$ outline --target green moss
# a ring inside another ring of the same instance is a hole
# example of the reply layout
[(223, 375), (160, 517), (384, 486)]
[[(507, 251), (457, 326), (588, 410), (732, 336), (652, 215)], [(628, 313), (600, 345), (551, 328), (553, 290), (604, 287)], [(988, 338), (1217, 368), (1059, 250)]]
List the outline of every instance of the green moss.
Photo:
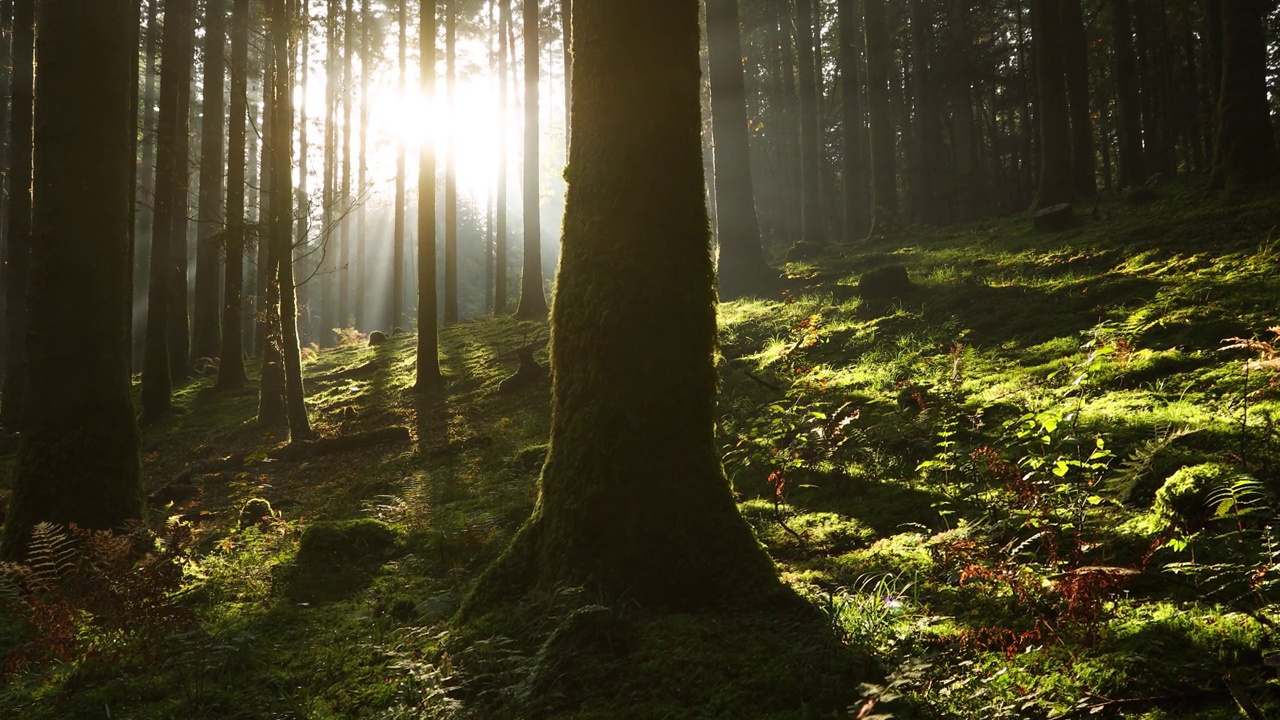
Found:
[(1210, 493), (1216, 488), (1228, 483), (1238, 472), (1233, 466), (1214, 462), (1185, 467), (1172, 474), (1156, 492), (1153, 507), (1154, 514), (1167, 526), (1184, 531), (1196, 531), (1213, 512), (1209, 506)]

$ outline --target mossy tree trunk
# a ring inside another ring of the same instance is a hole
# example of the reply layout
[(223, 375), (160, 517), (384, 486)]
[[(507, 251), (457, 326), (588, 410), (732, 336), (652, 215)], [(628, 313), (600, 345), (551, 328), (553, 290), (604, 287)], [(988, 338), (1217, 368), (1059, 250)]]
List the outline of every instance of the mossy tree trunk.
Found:
[(197, 216), (199, 224), (192, 324), (191, 360), (217, 357), (220, 350), (220, 319), (218, 293), (221, 253), (218, 236), (223, 231), (224, 112), (223, 94), (225, 66), (226, 0), (207, 0), (205, 18), (203, 107), (199, 193)]
[(39, 3), (39, 70), (36, 92), (33, 216), (30, 303), (32, 329), (28, 346), (27, 397), (24, 434), (17, 457), (12, 503), (7, 517), (0, 556), (18, 558), (31, 526), (43, 521), (100, 529), (114, 528), (143, 514), (138, 431), (130, 391), (131, 240), (136, 105), (132, 89), (137, 73), (138, 3), (133, 0), (66, 0)]
[(1228, 186), (1257, 184), (1274, 180), (1277, 173), (1277, 155), (1267, 98), (1266, 75), (1267, 40), (1263, 21), (1266, 4), (1260, 0), (1225, 0), (1222, 4), (1222, 74), (1216, 114), (1217, 127), (1211, 185), (1219, 188)]
[[(416, 374), (415, 390), (423, 391), (439, 386), (443, 381), (439, 363), (436, 252), (436, 157), (433, 143), (424, 142), (419, 151), (418, 200), (418, 247), (417, 258), (418, 306)], [(431, 102), (436, 93), (435, 70), (436, 48), (436, 0), (422, 0), (419, 23), (420, 59), (420, 92), (425, 102)], [(434, 131), (427, 136), (434, 137)]]
[(235, 390), (244, 386), (246, 379), (243, 351), (242, 317), (245, 222), (244, 194), (245, 174), (245, 140), (247, 129), (247, 83), (249, 0), (233, 0), (231, 23), (230, 91), (226, 207), (227, 218), (221, 342), (217, 387), (223, 390)]
[[(346, 0), (343, 18), (343, 58), (342, 69), (343, 85), (342, 108), (342, 156), (339, 211), (341, 215), (338, 252), (338, 320), (342, 327), (357, 327), (352, 313), (351, 290), (351, 234), (352, 224), (350, 216), (354, 201), (352, 194), (353, 151), (352, 119), (354, 99), (354, 78), (353, 63), (356, 44), (353, 0)], [(301, 109), (305, 113), (305, 102)], [(299, 162), (305, 162), (300, 155)]]
[(750, 147), (746, 109), (746, 94), (743, 76), (738, 0), (707, 0), (706, 6), (711, 105), (714, 141), (714, 179), (717, 200), (718, 286), (721, 297), (728, 300), (765, 289), (771, 272), (764, 259), (751, 170)]
[(5, 370), (2, 395), (0, 399), (0, 422), (7, 431), (20, 430), (23, 414), (28, 316), (29, 258), (32, 227), (32, 199), (31, 194), (34, 91), (34, 46), (35, 0), (17, 0), (14, 4), (13, 65), (11, 92), (12, 109), (8, 187), (9, 198), (5, 252), (5, 297), (6, 319)]
[(524, 142), (523, 205), (524, 255), (521, 282), (521, 294), (516, 314), (520, 319), (544, 319), (548, 310), (543, 287), (541, 248), (539, 180), (539, 75), (540, 69), (539, 0), (524, 0), (523, 14), (525, 63), (524, 72)]
[(700, 144), (698, 0), (666, 0), (621, 4), (606, 0), (575, 0), (573, 17), (574, 61), (572, 127), (563, 245), (552, 323), (553, 400), (551, 442), (534, 514), (505, 554), (486, 575), (471, 602), (476, 609), (500, 594), (565, 582), (583, 582), (657, 606), (684, 610), (758, 602), (780, 588), (774, 567), (735, 508), (715, 447), (715, 306)]
[[(195, 0), (169, 0), (165, 6), (157, 138), (157, 177), (149, 275), (150, 279), (141, 390), (142, 420), (149, 421), (167, 412), (170, 407), (175, 364), (171, 356), (175, 347), (169, 338), (175, 327), (170, 316), (177, 313), (185, 315), (185, 257), (187, 218), (188, 118), (190, 95), (191, 60), (194, 47), (194, 28)], [(182, 367), (186, 365), (186, 341), (182, 339)], [(184, 285), (180, 294), (173, 288), (178, 282)], [(184, 298), (182, 306), (175, 306), (178, 296)], [(183, 251), (175, 256), (174, 249), (180, 245)]]

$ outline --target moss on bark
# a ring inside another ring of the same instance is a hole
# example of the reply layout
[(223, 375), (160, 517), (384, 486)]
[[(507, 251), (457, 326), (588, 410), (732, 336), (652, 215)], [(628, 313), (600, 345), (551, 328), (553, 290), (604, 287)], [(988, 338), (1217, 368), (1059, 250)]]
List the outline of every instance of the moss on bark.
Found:
[(600, 0), (579, 0), (574, 9), (573, 137), (569, 165), (563, 248), (552, 322), (553, 412), (551, 442), (535, 514), (478, 587), (471, 609), (513, 592), (563, 583), (585, 583), (659, 606), (690, 610), (754, 601), (782, 590), (774, 567), (738, 513), (718, 459), (713, 434), (716, 379), (712, 361), (715, 339), (715, 299), (700, 149), (698, 2), (694, 0), (664, 0), (627, 6)]
[(134, 109), (130, 89), (136, 69), (137, 4), (122, 0), (82, 0), (40, 4), (38, 50), (41, 61), (36, 90), (42, 101), (36, 111), (29, 342), (24, 433), (18, 454), (12, 502), (6, 521), (0, 555), (18, 557), (31, 526), (42, 521), (100, 529), (117, 527), (143, 513), (138, 431), (130, 392), (131, 226)]

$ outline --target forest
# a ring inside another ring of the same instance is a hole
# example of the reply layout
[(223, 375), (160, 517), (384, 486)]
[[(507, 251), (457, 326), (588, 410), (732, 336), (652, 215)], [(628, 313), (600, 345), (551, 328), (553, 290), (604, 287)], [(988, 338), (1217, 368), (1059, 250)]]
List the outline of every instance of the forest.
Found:
[(1280, 714), (1280, 2), (1253, 0), (0, 0), (0, 718), (499, 719), (1266, 720)]

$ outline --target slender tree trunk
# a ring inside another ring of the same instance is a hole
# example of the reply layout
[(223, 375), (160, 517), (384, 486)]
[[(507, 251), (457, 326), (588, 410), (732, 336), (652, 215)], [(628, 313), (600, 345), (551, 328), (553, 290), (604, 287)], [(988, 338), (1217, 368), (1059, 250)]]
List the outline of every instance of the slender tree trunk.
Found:
[(1039, 121), (1041, 156), (1040, 178), (1035, 205), (1037, 209), (1060, 203), (1071, 202), (1075, 198), (1071, 151), (1071, 135), (1065, 74), (1061, 18), (1063, 0), (1036, 0), (1033, 6), (1034, 40), (1036, 44), (1037, 72), (1040, 105), (1037, 110)]
[(498, 155), (496, 213), (495, 288), (494, 311), (497, 316), (507, 313), (508, 256), (508, 191), (509, 187), (508, 168), (508, 147), (507, 142), (509, 105), (508, 94), (508, 50), (506, 35), (511, 22), (510, 0), (497, 0), (499, 8), (498, 69), (498, 104)]
[[(258, 356), (264, 355), (268, 330), (274, 321), (268, 322), (268, 290), (275, 273), (271, 251), (271, 243), (267, 241), (267, 228), (270, 224), (272, 196), (271, 186), (273, 149), (271, 143), (272, 111), (270, 99), (274, 92), (275, 79), (274, 63), (269, 61), (269, 53), (262, 49), (258, 58), (262, 65), (261, 118), (256, 135), (260, 135), (260, 148), (257, 156), (258, 197), (256, 221), (254, 225), (257, 244), (257, 271), (256, 276), (257, 320), (255, 328), (255, 345)], [(265, 27), (260, 14), (258, 28)]]
[(738, 0), (706, 0), (707, 40), (710, 68), (710, 94), (714, 140), (714, 181), (718, 206), (716, 221), (718, 244), (718, 289), (722, 299), (731, 299), (762, 290), (769, 279), (770, 271), (764, 259), (752, 179), (740, 32)]
[[(951, 67), (949, 88), (951, 99), (953, 125), (955, 166), (954, 178), (955, 188), (953, 194), (956, 204), (956, 218), (963, 221), (973, 220), (982, 213), (988, 200), (984, 196), (976, 161), (976, 144), (980, 142), (980, 130), (975, 126), (972, 87), (973, 69), (971, 65), (971, 39), (965, 9), (960, 3), (950, 2), (948, 6), (951, 52), (948, 61)], [(1010, 137), (1017, 137), (1012, 131)]]
[(343, 156), (341, 169), (340, 212), (342, 216), (340, 228), (339, 254), (338, 319), (343, 327), (351, 327), (355, 325), (351, 312), (351, 220), (349, 216), (353, 205), (352, 190), (352, 161), (353, 155), (352, 134), (353, 88), (353, 58), (355, 46), (352, 30), (354, 23), (353, 0), (346, 0), (343, 40), (344, 51), (342, 112), (343, 116), (342, 136)]
[(224, 105), (223, 101), (225, 61), (226, 0), (206, 0), (203, 121), (198, 214), (199, 225), (192, 333), (191, 360), (217, 357), (220, 349), (220, 321), (219, 284), (221, 268), (219, 234), (223, 232)]
[[(148, 422), (170, 409), (174, 364), (170, 356), (176, 346), (168, 338), (174, 327), (170, 315), (186, 313), (185, 302), (178, 304), (179, 294), (171, 287), (181, 281), (185, 297), (185, 273), (180, 273), (176, 266), (179, 261), (185, 265), (186, 232), (187, 148), (187, 128), (191, 62), (194, 40), (194, 0), (167, 0), (164, 33), (157, 143), (157, 184), (150, 264), (150, 284), (141, 392), (142, 418)], [(185, 367), (186, 355), (184, 346), (181, 364)], [(182, 253), (174, 252), (180, 245)]]
[[(436, 158), (433, 132), (428, 134), (419, 151), (418, 202), (417, 302), (418, 324), (415, 389), (421, 392), (437, 387), (443, 383), (439, 360), (436, 253)], [(436, 56), (436, 0), (423, 0), (419, 25), (420, 71), (420, 93), (426, 102), (434, 100), (436, 92), (435, 64)]]
[(1081, 0), (1062, 0), (1061, 30), (1061, 38), (1065, 61), (1065, 76), (1069, 105), (1072, 160), (1075, 193), (1081, 197), (1092, 197), (1097, 192), (1096, 175), (1097, 163), (1093, 139), (1093, 129), (1089, 104), (1089, 70), (1087, 40), (1084, 28)]
[(524, 184), (523, 188), (524, 254), (520, 299), (516, 314), (519, 319), (541, 319), (547, 316), (548, 309), (542, 281), (539, 176), (539, 82), (540, 65), (539, 0), (524, 0), (523, 12), (525, 61), (524, 134)]
[(944, 218), (936, 187), (938, 169), (943, 153), (939, 120), (940, 115), (937, 90), (931, 54), (933, 14), (930, 4), (923, 0), (911, 0), (909, 8), (912, 52), (912, 67), (915, 143), (917, 150), (915, 176), (912, 183), (914, 202), (914, 216), (923, 223), (938, 223)]
[(571, 137), (571, 126), (572, 74), (573, 69), (572, 48), (572, 25), (571, 21), (573, 4), (573, 0), (560, 0), (561, 27), (563, 44), (563, 50), (565, 114), (566, 160), (567, 162), (568, 148)]
[(357, 210), (357, 222), (356, 283), (353, 314), (358, 328), (368, 328), (368, 320), (365, 309), (367, 298), (367, 280), (368, 270), (367, 259), (368, 231), (366, 207), (368, 188), (368, 136), (369, 114), (369, 86), (372, 73), (372, 55), (370, 41), (370, 26), (373, 21), (369, 0), (362, 0), (361, 11), (361, 50), (360, 107), (359, 164), (357, 187), (359, 206)]
[(15, 0), (14, 11), (11, 132), (10, 136), (11, 160), (8, 172), (9, 201), (5, 250), (6, 278), (5, 294), (6, 312), (5, 374), (0, 404), (0, 422), (7, 431), (21, 430), (24, 417), (25, 371), (27, 360), (29, 270), (32, 228), (32, 177), (34, 86), (35, 0)]
[[(188, 376), (191, 339), (188, 263), (192, 239), (195, 235), (190, 213), (192, 182), (198, 178), (190, 158), (192, 129), (198, 126), (194, 123), (196, 106), (194, 88), (195, 21), (196, 4), (190, 0), (176, 0), (181, 3), (191, 2), (190, 19), (184, 21), (184, 32), (189, 36), (184, 39), (180, 56), (165, 54), (163, 60), (165, 67), (178, 66), (182, 82), (178, 90), (182, 115), (177, 139), (179, 171), (172, 216), (172, 226), (167, 237), (171, 245), (167, 282), (159, 287), (153, 283), (152, 288), (163, 287), (168, 295), (167, 330), (168, 358), (172, 382), (183, 382)], [(162, 235), (154, 232), (153, 236), (158, 243)], [(166, 17), (171, 14), (166, 3)]]
[(367, 300), (369, 269), (366, 258), (369, 244), (369, 217), (365, 210), (369, 194), (369, 82), (372, 75), (374, 56), (369, 39), (369, 25), (375, 20), (369, 7), (370, 0), (362, 0), (360, 6), (360, 151), (360, 176), (356, 180), (356, 196), (360, 205), (356, 210), (356, 296), (352, 303), (357, 328), (367, 328), (370, 324), (364, 309)]
[[(27, 391), (31, 402), (24, 412), (23, 439), (18, 452), (11, 503), (0, 544), (0, 557), (19, 560), (32, 527), (42, 521), (93, 529), (117, 528), (143, 514), (139, 434), (130, 393), (131, 242), (136, 141), (138, 5), (134, 0), (66, 0), (39, 3), (39, 104), (35, 119), (33, 234), (38, 240), (31, 245), (30, 317), (33, 329), (28, 347)], [(24, 36), (31, 15), (21, 15)]]
[[(446, 143), (446, 157), (444, 203), (445, 218), (444, 273), (444, 323), (446, 327), (457, 323), (459, 318), (458, 259), (458, 202), (455, 134), (452, 123)], [(446, 86), (447, 107), (455, 108), (457, 74), (456, 67), (457, 11), (456, 0), (445, 0)]]
[(302, 378), (293, 265), (292, 189), (293, 125), (293, 73), (290, 65), (291, 51), (291, 17), (286, 0), (269, 0), (272, 11), (272, 22), (269, 35), (272, 45), (277, 79), (273, 115), (274, 121), (273, 134), (277, 139), (273, 171), (274, 175), (272, 187), (275, 194), (271, 238), (279, 258), (277, 283), (278, 283), (281, 350), (286, 383), (286, 405), (291, 441), (295, 442), (313, 437), (307, 414)]
[[(388, 328), (400, 327), (403, 317), (403, 307), (405, 291), (405, 256), (406, 148), (403, 139), (397, 141), (397, 156), (393, 227), (393, 257), (391, 298)], [(397, 16), (399, 32), (399, 53), (398, 57), (399, 77), (399, 91), (402, 97), (406, 92), (407, 19), (405, 4), (406, 0), (400, 0), (397, 10)]]
[(321, 270), (321, 324), (319, 341), (322, 346), (332, 346), (337, 338), (334, 331), (345, 326), (345, 318), (339, 315), (339, 236), (334, 232), (335, 216), (341, 216), (336, 195), (337, 165), (337, 117), (339, 78), (339, 19), (341, 12), (340, 0), (329, 0), (327, 5), (326, 26), (325, 98), (324, 143), (321, 202), (321, 236), (323, 263)]
[(1267, 39), (1263, 21), (1266, 3), (1261, 0), (1228, 0), (1222, 3), (1223, 50), (1223, 71), (1217, 109), (1217, 131), (1211, 185), (1216, 188), (1265, 183), (1275, 179), (1277, 172), (1276, 148), (1267, 99), (1266, 76)]
[(800, 117), (801, 213), (802, 240), (809, 243), (822, 244), (826, 242), (822, 203), (822, 162), (823, 153), (819, 115), (819, 93), (817, 85), (817, 70), (814, 49), (814, 21), (811, 0), (799, 0), (796, 4), (797, 11), (796, 24), (797, 83)]
[(841, 101), (843, 192), (844, 222), (843, 227), (843, 242), (849, 245), (866, 237), (870, 218), (867, 178), (863, 162), (866, 141), (861, 98), (862, 88), (859, 49), (855, 39), (861, 32), (858, 0), (838, 0), (838, 16), (840, 40), (839, 60)]
[(890, 51), (884, 0), (864, 0), (865, 29), (868, 69), (868, 89), (873, 187), (871, 234), (881, 234), (893, 228), (898, 211), (896, 180), (896, 152), (889, 91)]
[[(294, 246), (305, 255), (311, 253), (308, 226), (310, 218), (309, 164), (308, 159), (310, 147), (309, 120), (306, 103), (302, 102), (299, 107), (298, 130), (298, 173), (299, 181), (294, 200), (297, 222), (294, 234)], [(300, 321), (300, 341), (304, 343), (317, 336), (316, 328), (318, 312), (313, 309), (316, 282), (312, 282), (319, 270), (319, 259), (315, 257), (308, 259), (315, 269), (309, 272), (305, 265), (299, 274), (309, 279), (297, 286), (297, 293)], [(309, 2), (296, 3), (299, 23), (302, 29), (299, 55), (298, 88), (301, 98), (307, 96), (310, 79), (309, 65), (311, 20)]]
[[(147, 11), (146, 52), (142, 98), (143, 102), (142, 150), (137, 187), (137, 199), (138, 211), (135, 215), (135, 226), (133, 260), (133, 314), (137, 318), (139, 308), (146, 307), (149, 285), (148, 263), (150, 254), (151, 232), (154, 221), (156, 125), (156, 62), (160, 33), (157, 18), (160, 0), (148, 0)], [(133, 343), (133, 366), (140, 368), (145, 337), (145, 322), (135, 322), (132, 327)]]
[(1112, 0), (1110, 6), (1114, 31), (1116, 85), (1117, 95), (1119, 184), (1121, 188), (1143, 185), (1146, 175), (1142, 144), (1141, 104), (1132, 32), (1129, 0)]
[(247, 85), (249, 0), (233, 0), (231, 22), (230, 103), (228, 139), (228, 163), (226, 201), (226, 215), (227, 219), (220, 359), (217, 384), (220, 390), (238, 390), (247, 383), (243, 354), (243, 337), (241, 325), (243, 297), (243, 276), (245, 249), (244, 224), (245, 141), (247, 120)]
[(653, 0), (643, 3), (577, 0), (574, 9), (574, 135), (568, 168), (564, 242), (552, 330), (553, 399), (551, 449), (541, 477), (537, 510), (500, 561), (485, 574), (469, 605), (482, 606), (497, 596), (585, 581), (606, 592), (624, 594), (646, 604), (694, 611), (746, 598), (767, 604), (782, 593), (774, 569), (734, 507), (715, 449), (714, 295), (700, 148), (697, 0)]

